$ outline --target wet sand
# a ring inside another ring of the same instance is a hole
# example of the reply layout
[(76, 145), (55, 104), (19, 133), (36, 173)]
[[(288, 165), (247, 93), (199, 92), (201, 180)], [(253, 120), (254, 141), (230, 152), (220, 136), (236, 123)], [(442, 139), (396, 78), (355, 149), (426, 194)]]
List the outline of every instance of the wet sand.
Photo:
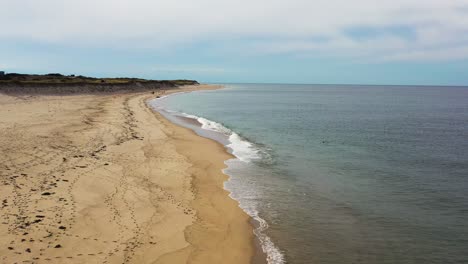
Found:
[[(224, 167), (224, 160), (231, 158), (222, 145), (197, 135), (190, 130), (174, 125), (147, 107), (146, 100), (162, 94), (135, 93), (107, 95), (40, 96), (15, 96), (0, 95), (0, 263), (132, 263), (250, 263), (255, 250), (252, 228), (249, 218), (223, 188), (223, 183), (228, 177), (220, 172)], [(217, 88), (213, 86), (197, 86), (169, 91), (173, 92)]]

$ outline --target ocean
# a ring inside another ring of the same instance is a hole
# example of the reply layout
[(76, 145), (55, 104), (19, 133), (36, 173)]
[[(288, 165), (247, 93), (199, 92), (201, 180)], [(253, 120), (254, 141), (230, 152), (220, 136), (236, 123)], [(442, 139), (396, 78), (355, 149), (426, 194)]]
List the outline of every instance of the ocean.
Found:
[[(387, 86), (259, 84), (226, 84), (224, 89), (178, 94), (150, 101), (152, 106), (176, 123), (194, 129), (198, 134), (218, 140), (238, 158), (225, 162), (229, 166), (224, 172), (231, 177), (224, 186), (256, 222), (255, 232), (269, 263), (328, 263), (332, 264), (367, 263), (468, 263), (468, 87)], [(199, 125), (187, 122), (187, 118), (198, 120)]]

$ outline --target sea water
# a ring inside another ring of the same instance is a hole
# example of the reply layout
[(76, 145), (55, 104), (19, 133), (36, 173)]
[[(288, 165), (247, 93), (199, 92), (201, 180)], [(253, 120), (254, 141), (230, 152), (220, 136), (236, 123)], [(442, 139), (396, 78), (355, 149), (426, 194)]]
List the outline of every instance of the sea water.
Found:
[[(228, 167), (225, 171), (231, 178), (224, 186), (256, 222), (255, 232), (269, 263), (328, 263), (332, 264), (367, 263), (468, 263), (468, 87), (319, 85), (251, 84), (227, 84), (224, 89), (179, 94), (150, 102), (156, 109), (180, 124), (190, 127), (202, 135), (214, 138), (224, 144), (237, 158), (226, 162)], [(185, 118), (196, 119), (200, 125), (184, 122)]]

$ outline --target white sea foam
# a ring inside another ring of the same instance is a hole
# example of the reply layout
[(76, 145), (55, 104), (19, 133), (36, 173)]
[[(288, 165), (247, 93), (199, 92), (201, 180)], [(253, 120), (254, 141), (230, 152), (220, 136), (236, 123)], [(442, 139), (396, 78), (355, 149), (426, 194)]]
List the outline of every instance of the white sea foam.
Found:
[(267, 257), (267, 262), (270, 264), (281, 264), (285, 263), (283, 254), (281, 252), (274, 244), (271, 240), (271, 239), (263, 232), (269, 228), (268, 224), (265, 220), (260, 217), (259, 217), (257, 212), (255, 212), (254, 215), (248, 214), (258, 222), (260, 226), (254, 230), (255, 235), (257, 236), (260, 241), (260, 243), (262, 247), (263, 252), (266, 253)]
[(165, 95), (152, 99), (153, 100), (160, 100), (168, 97), (171, 96), (179, 94), (188, 93), (186, 92), (178, 92), (174, 93)]
[(192, 115), (184, 113), (181, 113), (182, 116), (195, 119), (201, 124), (201, 128), (207, 130), (216, 132), (225, 135), (228, 139), (230, 143), (226, 146), (232, 150), (232, 154), (240, 160), (244, 162), (249, 162), (253, 160), (261, 158), (260, 154), (260, 150), (251, 143), (240, 136), (228, 128), (219, 123), (209, 120), (205, 118)]
[[(258, 227), (254, 228), (254, 233), (260, 242), (263, 251), (266, 255), (268, 264), (285, 264), (284, 256), (280, 250), (280, 249), (276, 247), (268, 235), (265, 234), (265, 232), (269, 227), (268, 223), (264, 219), (260, 217), (257, 209), (255, 203), (251, 203), (248, 196), (255, 196), (255, 194), (246, 195), (245, 193), (240, 194), (239, 191), (234, 190), (240, 187), (229, 188), (228, 186), (224, 187), (230, 192), (230, 196), (235, 200), (239, 201), (239, 206), (251, 217), (258, 223)], [(227, 174), (228, 169), (222, 171)], [(232, 182), (232, 178), (228, 181)], [(233, 187), (230, 183), (226, 185), (230, 185)]]
[(234, 133), (233, 132), (229, 138), (229, 140), (231, 143), (227, 146), (232, 149), (234, 155), (240, 159), (241, 161), (248, 162), (251, 160), (259, 159), (260, 158), (260, 154), (259, 150), (254, 147), (253, 144), (247, 141), (242, 139), (238, 134)]
[[(183, 116), (196, 119), (200, 123), (202, 124), (202, 128), (208, 130), (217, 132), (228, 136), (230, 143), (226, 146), (231, 149), (233, 155), (237, 157), (241, 161), (247, 163), (261, 158), (261, 151), (253, 144), (236, 133), (219, 123), (200, 117), (183, 113)], [(256, 221), (260, 225), (254, 229), (254, 233), (257, 237), (259, 239), (262, 250), (267, 256), (267, 260), (268, 264), (281, 264), (285, 263), (283, 254), (281, 252), (274, 244), (270, 238), (265, 233), (269, 226), (267, 222), (259, 216), (259, 214), (254, 205), (247, 205), (241, 198), (236, 196), (233, 191), (228, 188), (226, 189), (231, 192), (230, 196), (234, 199), (238, 201), (241, 208)]]

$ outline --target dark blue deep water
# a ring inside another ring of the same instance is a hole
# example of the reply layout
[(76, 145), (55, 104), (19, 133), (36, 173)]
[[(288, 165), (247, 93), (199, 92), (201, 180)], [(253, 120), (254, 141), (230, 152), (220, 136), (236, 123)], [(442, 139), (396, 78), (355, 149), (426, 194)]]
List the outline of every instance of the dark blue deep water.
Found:
[[(304, 85), (262, 84), (235, 84), (218, 91), (198, 92), (166, 97), (164, 108), (198, 116), (221, 124), (250, 144), (238, 153), (245, 159), (228, 162), (229, 167), (226, 171), (232, 178), (226, 185), (245, 210), (258, 219), (265, 221), (261, 230), (257, 230), (272, 263), (328, 263), (332, 264), (369, 263), (468, 263), (468, 87)], [(236, 152), (235, 141), (230, 147)]]

